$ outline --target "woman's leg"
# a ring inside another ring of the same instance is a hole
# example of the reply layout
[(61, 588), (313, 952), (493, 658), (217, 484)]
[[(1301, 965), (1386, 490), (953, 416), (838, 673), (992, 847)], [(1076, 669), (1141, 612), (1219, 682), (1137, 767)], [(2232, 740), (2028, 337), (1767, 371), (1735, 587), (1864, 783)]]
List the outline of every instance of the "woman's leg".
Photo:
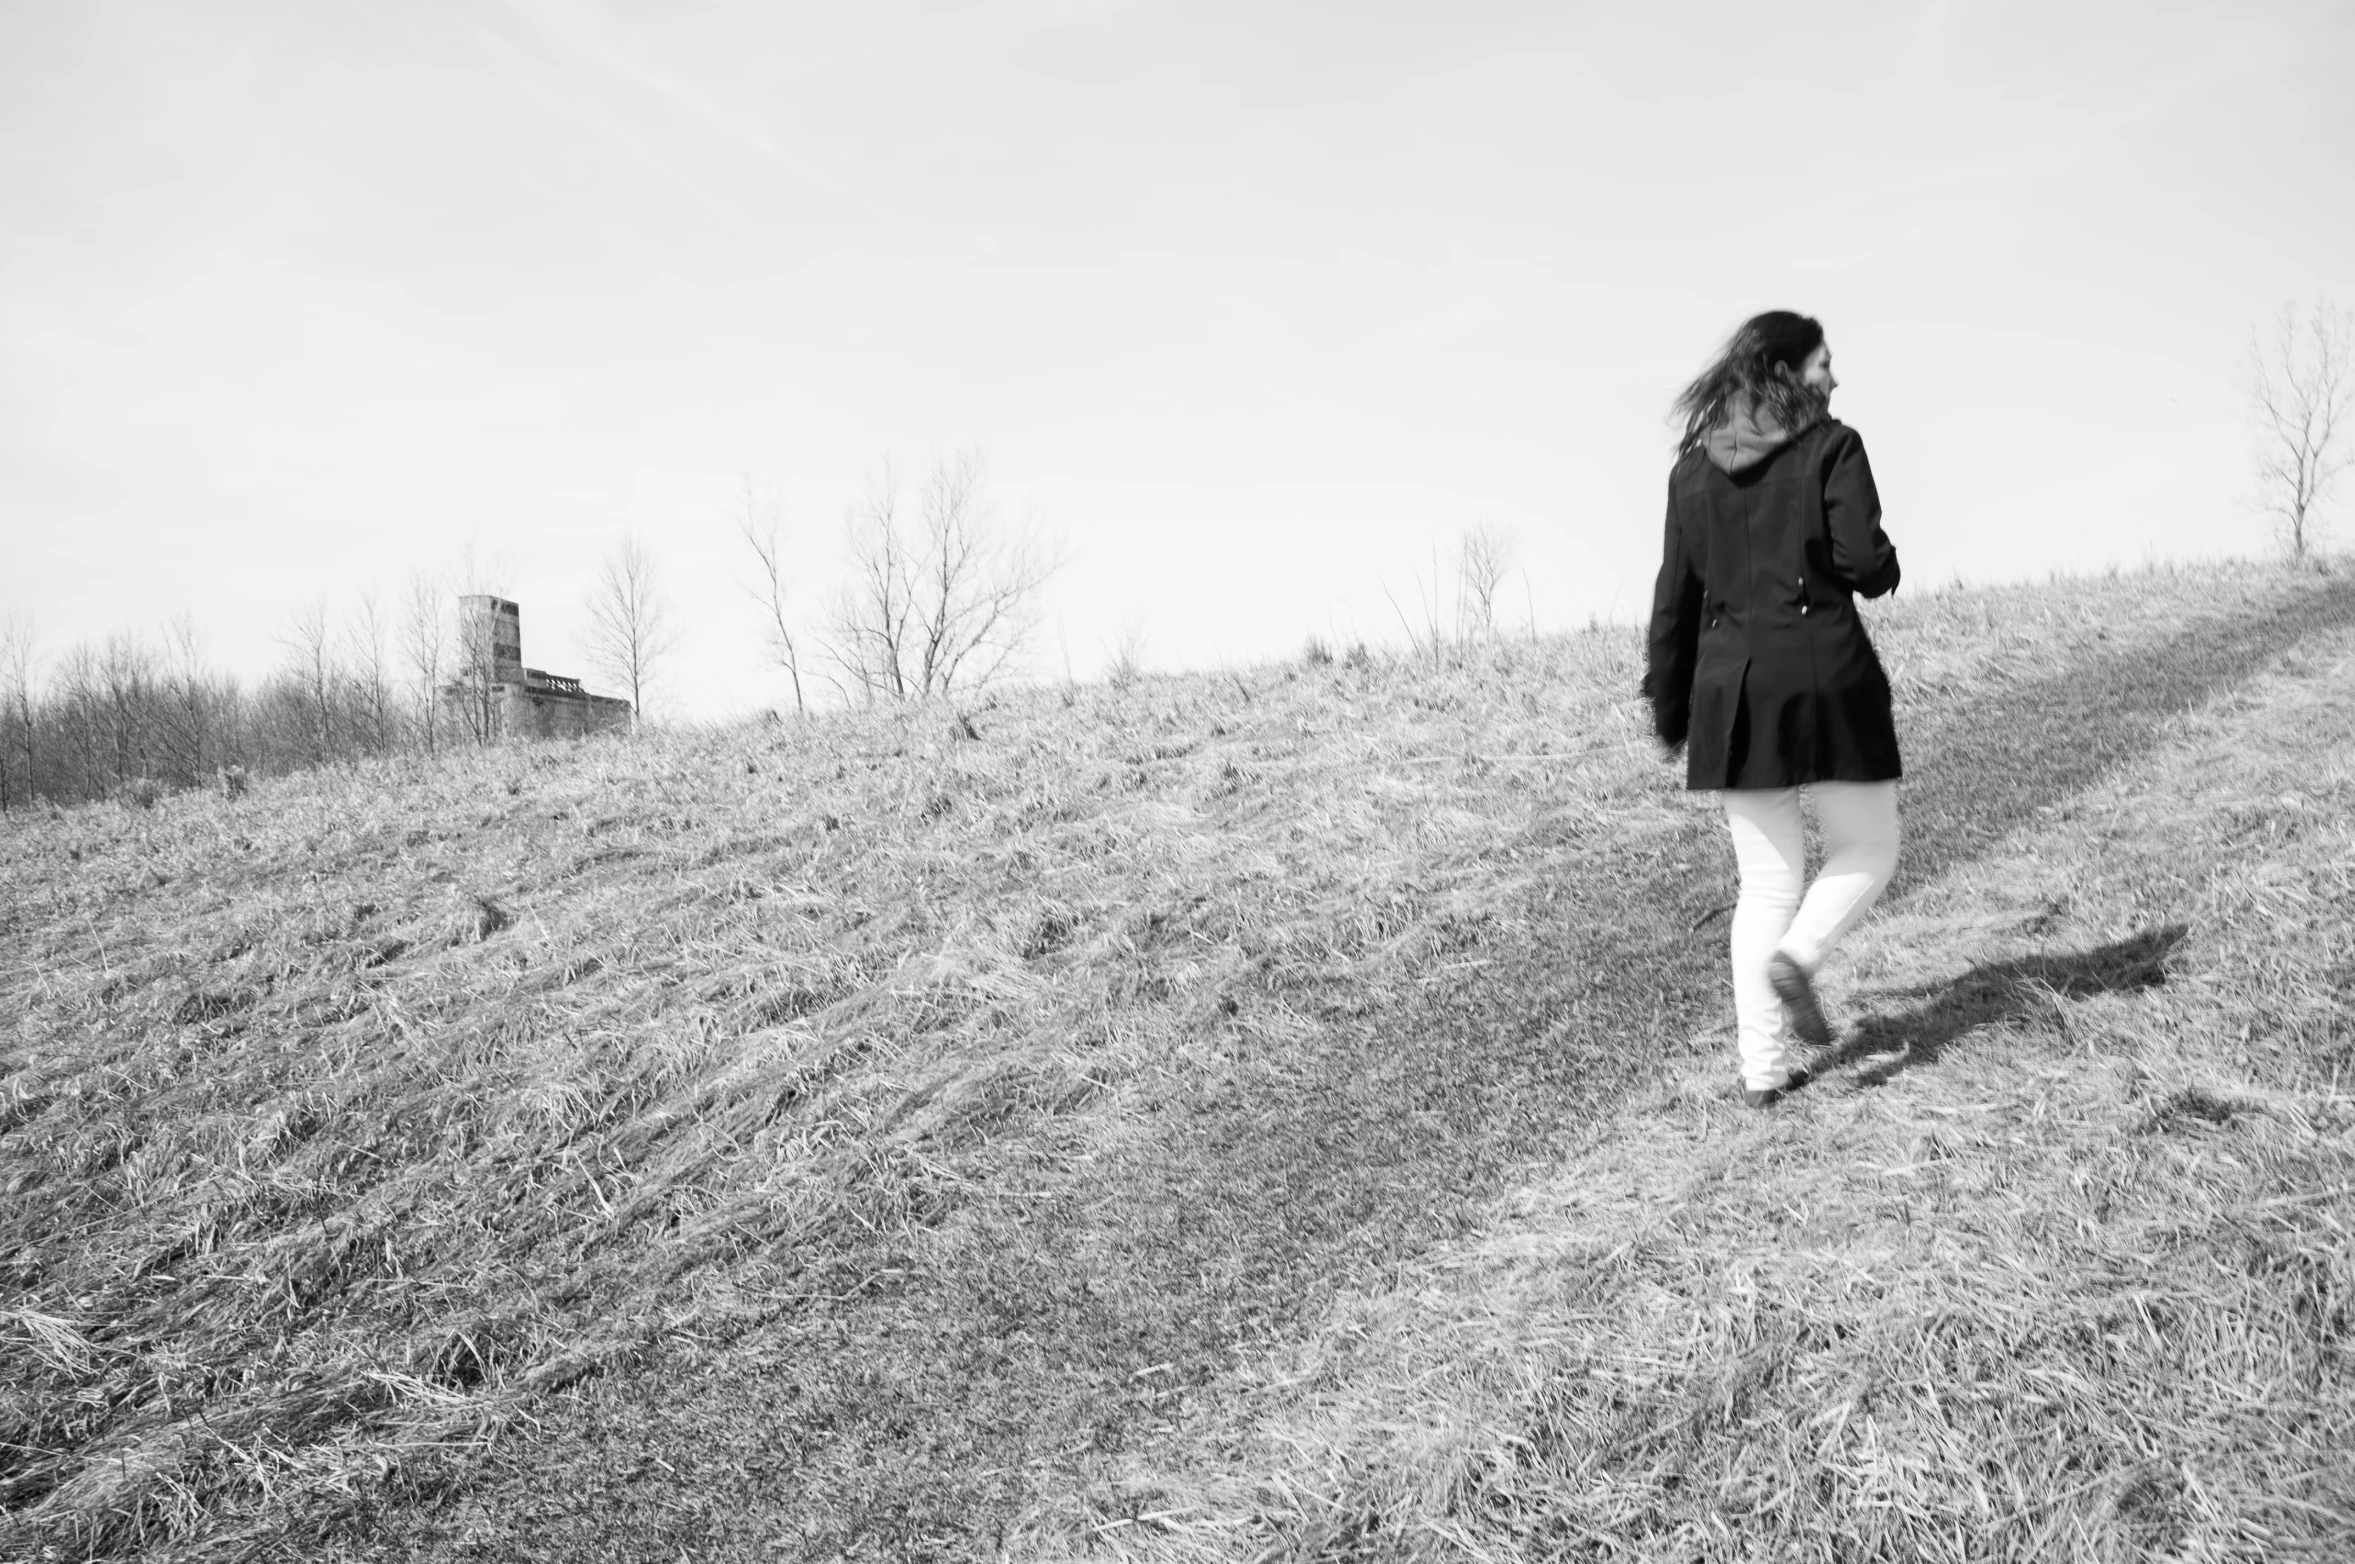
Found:
[(1799, 905), (1804, 865), (1804, 828), (1796, 789), (1728, 789), (1722, 794), (1740, 875), (1740, 893), (1731, 924), (1732, 975), (1738, 1026), (1738, 1046), (1744, 1084), (1753, 1090), (1784, 1086), (1788, 1073), (1787, 1036), (1780, 1002), (1766, 973), (1769, 960), (1784, 941)]
[(1869, 910), (1892, 878), (1900, 847), (1896, 782), (1867, 783), (1822, 782), (1811, 786), (1825, 842), (1826, 860), (1780, 939), (1779, 948), (1812, 977), (1837, 943)]

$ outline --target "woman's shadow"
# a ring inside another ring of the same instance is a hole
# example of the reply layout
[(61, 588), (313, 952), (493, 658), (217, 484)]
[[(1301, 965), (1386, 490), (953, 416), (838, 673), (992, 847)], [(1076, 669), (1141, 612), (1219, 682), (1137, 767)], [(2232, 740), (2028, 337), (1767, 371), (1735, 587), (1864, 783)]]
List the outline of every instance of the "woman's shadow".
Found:
[(1870, 1061), (1852, 1077), (1860, 1086), (1883, 1086), (1906, 1070), (1937, 1062), (1957, 1039), (1983, 1027), (2017, 1025), (2053, 1017), (2063, 1001), (2151, 988), (2167, 981), (2166, 962), (2189, 933), (2186, 924), (2171, 924), (2087, 951), (2027, 956), (1973, 967), (1948, 982), (1894, 993), (1889, 997), (1917, 1002), (1896, 1014), (1867, 1014), (1837, 1046), (1822, 1070), (1860, 1059)]

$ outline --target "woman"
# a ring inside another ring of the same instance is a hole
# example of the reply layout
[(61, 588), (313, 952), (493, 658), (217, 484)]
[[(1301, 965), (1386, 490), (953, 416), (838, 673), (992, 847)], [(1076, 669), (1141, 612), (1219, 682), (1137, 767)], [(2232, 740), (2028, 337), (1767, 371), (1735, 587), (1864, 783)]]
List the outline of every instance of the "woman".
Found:
[[(1888, 883), (1898, 854), (1896, 782), (1901, 773), (1888, 683), (1853, 602), (1893, 591), (1900, 576), (1861, 439), (1827, 413), (1835, 381), (1821, 325), (1807, 316), (1776, 310), (1749, 319), (1675, 404), (1685, 426), (1670, 479), (1663, 555), (1651, 621), (1645, 684), (1660, 739), (1687, 748), (1687, 788), (1721, 790), (1742, 886), (1730, 936), (1745, 1102), (1763, 1108), (1805, 1080), (1813, 1062), (1793, 1059), (1793, 1036), (1822, 1051), (1832, 1041), (1812, 981), (1835, 944), (1861, 918)], [(1825, 864), (1802, 901), (1805, 845), (1800, 789), (1811, 794), (1825, 840)]]

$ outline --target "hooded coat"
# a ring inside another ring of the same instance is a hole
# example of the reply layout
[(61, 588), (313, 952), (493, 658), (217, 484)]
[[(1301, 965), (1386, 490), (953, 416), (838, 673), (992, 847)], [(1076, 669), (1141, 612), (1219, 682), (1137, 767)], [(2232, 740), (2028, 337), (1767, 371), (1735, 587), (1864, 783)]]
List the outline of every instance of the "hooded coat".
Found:
[(1670, 475), (1663, 554), (1650, 624), (1645, 685), (1661, 740), (1686, 745), (1688, 789), (1769, 789), (1822, 781), (1886, 781), (1901, 775), (1889, 684), (1853, 601), (1880, 596), (1899, 585), (1899, 558), (1880, 526), (1881, 508), (1863, 445), (1855, 430), (1827, 418), (1795, 434), (1742, 410), (1710, 432), (1702, 448), (1681, 456)]

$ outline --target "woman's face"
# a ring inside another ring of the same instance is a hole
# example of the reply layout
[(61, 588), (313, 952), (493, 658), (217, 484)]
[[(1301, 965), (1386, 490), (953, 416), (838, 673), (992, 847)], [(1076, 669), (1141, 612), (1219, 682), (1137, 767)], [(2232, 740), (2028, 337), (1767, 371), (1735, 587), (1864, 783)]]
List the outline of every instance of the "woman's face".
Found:
[(1803, 363), (1798, 376), (1800, 383), (1827, 400), (1838, 383), (1832, 372), (1830, 348), (1827, 341), (1819, 344)]

